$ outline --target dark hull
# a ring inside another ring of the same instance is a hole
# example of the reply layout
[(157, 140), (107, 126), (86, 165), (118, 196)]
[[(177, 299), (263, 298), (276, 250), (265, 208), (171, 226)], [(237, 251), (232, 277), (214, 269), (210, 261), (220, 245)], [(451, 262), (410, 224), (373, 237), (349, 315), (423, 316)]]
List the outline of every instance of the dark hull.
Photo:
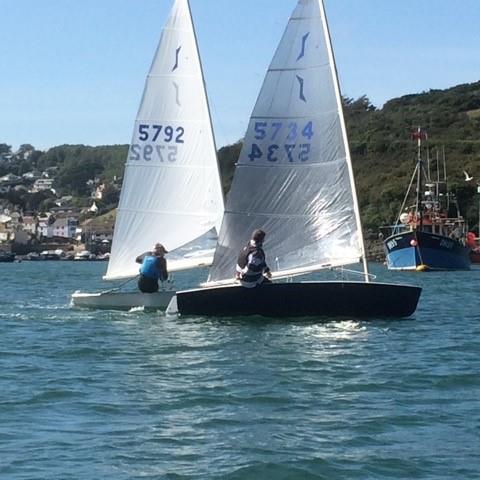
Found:
[(15, 258), (15, 255), (13, 254), (4, 254), (0, 255), (0, 263), (10, 263), (14, 262)]
[(458, 241), (444, 236), (431, 234), (427, 232), (414, 231), (410, 231), (394, 235), (385, 240), (385, 246), (387, 263), (388, 269), (393, 270), (470, 270), (469, 249)]
[(414, 313), (421, 293), (421, 288), (411, 286), (375, 283), (351, 282), (301, 282), (297, 283), (275, 283), (262, 285), (252, 289), (248, 289), (238, 285), (199, 289), (177, 292), (177, 312), (182, 315), (229, 316), (241, 316), (258, 315), (270, 317), (296, 317), (315, 316), (368, 318), (389, 317), (408, 317)]
[(480, 251), (471, 251), (470, 254), (470, 259), (472, 264), (480, 264)]

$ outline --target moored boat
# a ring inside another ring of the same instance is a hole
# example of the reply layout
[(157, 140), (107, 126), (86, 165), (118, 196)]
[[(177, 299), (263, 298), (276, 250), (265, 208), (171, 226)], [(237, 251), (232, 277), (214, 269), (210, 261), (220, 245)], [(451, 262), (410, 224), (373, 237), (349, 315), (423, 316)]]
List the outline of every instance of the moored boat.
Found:
[(0, 263), (11, 263), (15, 261), (15, 254), (8, 252), (4, 251), (0, 251)]
[(75, 254), (74, 259), (76, 261), (86, 261), (93, 260), (95, 257), (91, 252), (87, 250), (83, 250)]
[[(441, 177), (437, 163), (437, 176), (434, 180), (430, 175), (430, 168), (425, 168), (424, 161), (422, 157), (422, 140), (428, 137), (422, 129), (418, 128), (412, 137), (417, 140), (417, 162), (405, 199), (395, 224), (384, 242), (388, 270), (434, 271), (439, 270), (466, 270), (470, 268), (469, 248), (466, 244), (466, 237), (467, 231), (466, 222), (460, 214), (457, 201), (454, 195), (448, 191), (446, 174)], [(412, 185), (416, 185), (416, 195), (412, 201), (413, 191)], [(413, 202), (406, 207), (408, 201)]]

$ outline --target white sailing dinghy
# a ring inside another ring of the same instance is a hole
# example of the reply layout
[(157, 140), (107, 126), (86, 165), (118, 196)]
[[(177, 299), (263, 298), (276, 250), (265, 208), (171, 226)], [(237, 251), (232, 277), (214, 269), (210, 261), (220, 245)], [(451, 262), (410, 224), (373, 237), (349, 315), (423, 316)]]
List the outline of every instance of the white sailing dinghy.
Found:
[[(134, 259), (143, 252), (152, 250), (154, 244), (159, 241), (172, 253), (167, 256), (169, 272), (210, 265), (213, 259), (213, 242), (211, 250), (201, 250), (205, 238), (212, 229), (219, 230), (224, 209), (223, 196), (209, 109), (193, 23), (188, 0), (175, 0), (170, 15), (164, 28), (147, 79), (135, 124), (124, 173), (124, 178), (115, 226), (112, 248), (105, 279), (110, 280), (125, 279), (138, 276), (139, 266)], [(74, 293), (71, 300), (75, 306), (102, 308), (130, 308), (138, 306), (164, 309), (175, 292), (171, 289), (163, 289), (156, 293), (110, 291), (97, 293)], [(187, 256), (174, 253), (187, 243), (189, 247)]]
[[(296, 316), (315, 315), (369, 317), (376, 316), (409, 316), (415, 311), (421, 291), (418, 287), (370, 282), (365, 254), (361, 224), (339, 88), (323, 2), (319, 0), (299, 0), (271, 63), (252, 114), (232, 184), (208, 282), (201, 288), (178, 292), (166, 312), (188, 314), (229, 316), (233, 315)], [(274, 279), (296, 276), (363, 261), (363, 282), (277, 282), (249, 288), (241, 287), (233, 278), (238, 252), (248, 241), (253, 230), (258, 228), (267, 231), (265, 250)]]

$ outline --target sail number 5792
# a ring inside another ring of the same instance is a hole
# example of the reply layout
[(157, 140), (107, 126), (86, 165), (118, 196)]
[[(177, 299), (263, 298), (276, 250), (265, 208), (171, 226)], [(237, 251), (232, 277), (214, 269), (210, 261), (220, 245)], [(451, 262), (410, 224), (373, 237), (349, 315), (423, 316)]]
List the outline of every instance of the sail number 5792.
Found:
[(174, 163), (177, 159), (177, 152), (178, 144), (184, 144), (184, 128), (180, 126), (176, 127), (168, 125), (167, 126), (155, 124), (150, 125), (146, 124), (139, 124), (137, 134), (137, 143), (132, 143), (129, 154), (129, 160), (134, 161), (158, 161), (163, 162), (166, 160)]

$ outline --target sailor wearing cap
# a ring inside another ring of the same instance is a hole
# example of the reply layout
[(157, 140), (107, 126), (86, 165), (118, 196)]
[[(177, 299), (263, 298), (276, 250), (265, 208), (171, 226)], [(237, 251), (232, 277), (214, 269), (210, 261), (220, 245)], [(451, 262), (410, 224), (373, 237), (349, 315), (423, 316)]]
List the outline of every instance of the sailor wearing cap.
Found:
[(162, 244), (156, 243), (151, 251), (146, 252), (136, 258), (136, 262), (141, 264), (140, 270), (140, 274), (138, 282), (138, 287), (142, 293), (153, 293), (159, 291), (159, 286), (158, 281), (166, 281), (168, 278), (167, 263), (164, 254), (168, 252)]

